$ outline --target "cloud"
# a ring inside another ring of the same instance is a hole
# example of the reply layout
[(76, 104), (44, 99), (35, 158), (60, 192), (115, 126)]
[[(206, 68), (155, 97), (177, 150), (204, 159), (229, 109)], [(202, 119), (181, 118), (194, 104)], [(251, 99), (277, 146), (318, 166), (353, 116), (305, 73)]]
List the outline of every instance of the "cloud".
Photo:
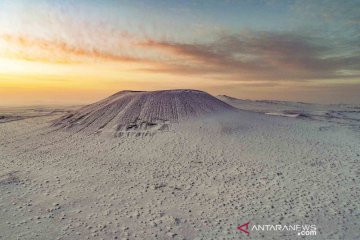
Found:
[(173, 64), (163, 68), (162, 71), (191, 73), (196, 74), (225, 73), (230, 75), (245, 76), (251, 78), (293, 80), (315, 79), (328, 78), (345, 78), (360, 77), (355, 72), (360, 66), (360, 54), (354, 55), (343, 55), (335, 49), (323, 39), (296, 34), (289, 32), (248, 32), (246, 33), (220, 36), (212, 42), (206, 43), (182, 43), (163, 41), (148, 40), (140, 45), (147, 48), (154, 48), (171, 55), (175, 58), (186, 59), (188, 64)]
[(136, 62), (140, 60), (130, 56), (121, 55), (117, 55), (110, 52), (107, 52), (92, 48), (92, 49), (75, 46), (72, 45), (63, 41), (45, 40), (46, 39), (32, 38), (22, 36), (8, 35), (4, 34), (0, 35), (0, 39), (5, 42), (5, 44), (12, 46), (4, 50), (8, 55), (28, 60), (46, 62), (71, 63), (78, 62), (85, 59), (91, 59), (95, 60), (97, 59), (122, 62)]
[[(289, 32), (257, 32), (251, 31), (235, 34), (223, 34), (211, 41), (190, 43), (149, 39), (134, 38), (126, 44), (126, 48), (122, 45), (113, 44), (112, 50), (106, 50), (100, 46), (81, 44), (72, 44), (65, 41), (34, 38), (4, 34), (0, 36), (0, 40), (13, 46), (7, 50), (9, 55), (28, 60), (63, 63), (70, 63), (88, 61), (111, 61), (123, 63), (139, 64), (137, 70), (154, 73), (162, 73), (182, 75), (204, 75), (223, 76), (223, 79), (236, 80), (290, 80), (295, 81), (317, 79), (346, 79), (359, 78), (360, 60), (360, 52), (354, 52), (350, 55), (341, 51), (344, 46), (332, 45), (322, 38)], [(346, 42), (346, 47), (351, 48), (355, 43)]]

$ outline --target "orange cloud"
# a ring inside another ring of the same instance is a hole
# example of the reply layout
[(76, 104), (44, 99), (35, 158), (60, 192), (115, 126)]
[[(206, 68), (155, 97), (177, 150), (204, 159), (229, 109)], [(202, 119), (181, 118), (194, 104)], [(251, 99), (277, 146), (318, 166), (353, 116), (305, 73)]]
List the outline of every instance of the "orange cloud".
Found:
[[(151, 39), (144, 40), (131, 36), (123, 35), (128, 44), (122, 45), (120, 38), (118, 46), (114, 41), (110, 46), (91, 43), (94, 47), (90, 47), (85, 44), (72, 44), (64, 41), (33, 38), (24, 36), (0, 35), (0, 50), (10, 57), (34, 61), (65, 63), (70, 63), (94, 61), (112, 61), (118, 63), (127, 63), (138, 71), (154, 73), (164, 73), (178, 75), (221, 75), (228, 79), (271, 80), (293, 80), (297, 81), (307, 79), (334, 79), (359, 78), (357, 70), (360, 65), (360, 55), (348, 56), (326, 57), (331, 48), (327, 46), (322, 46), (319, 42), (315, 42), (312, 38), (291, 33), (255, 32), (241, 35), (224, 35), (210, 42), (204, 43), (184, 43), (163, 41)], [(13, 46), (1, 49), (1, 40), (7, 45)], [(343, 74), (344, 70), (348, 72)]]
[(2, 51), (8, 56), (21, 59), (35, 61), (45, 62), (68, 63), (80, 62), (86, 60), (92, 59), (94, 60), (98, 59), (122, 62), (138, 62), (142, 60), (140, 59), (124, 55), (118, 55), (96, 49), (90, 49), (74, 46), (68, 43), (60, 41), (52, 41), (43, 39), (24, 37), (26, 36), (0, 35), (0, 39), (4, 41), (8, 45), (12, 45), (11, 49), (8, 48)]

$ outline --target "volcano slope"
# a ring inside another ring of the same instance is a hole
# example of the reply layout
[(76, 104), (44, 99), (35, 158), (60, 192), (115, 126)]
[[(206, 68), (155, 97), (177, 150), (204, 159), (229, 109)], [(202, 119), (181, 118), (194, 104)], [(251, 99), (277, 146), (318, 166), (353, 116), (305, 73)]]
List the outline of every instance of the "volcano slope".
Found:
[[(63, 240), (103, 239), (198, 240), (239, 239), (302, 239), (296, 231), (251, 231), (249, 236), (238, 230), (238, 226), (250, 221), (251, 225), (299, 225), (306, 224), (317, 225), (317, 234), (308, 239), (360, 239), (359, 230), (360, 217), (359, 178), (360, 135), (358, 131), (338, 123), (274, 116), (240, 110), (236, 111), (219, 101), (213, 101), (209, 106), (202, 102), (194, 106), (195, 98), (213, 100), (206, 94), (197, 91), (185, 92), (179, 95), (189, 95), (192, 99), (184, 97), (175, 115), (167, 106), (169, 101), (176, 102), (179, 97), (164, 97), (158, 104), (150, 105), (151, 101), (139, 100), (144, 98), (144, 92), (123, 92), (103, 101), (83, 108), (59, 119), (59, 115), (51, 115), (8, 122), (0, 124), (0, 239), (56, 239)], [(113, 137), (120, 125), (133, 123), (140, 115), (141, 121), (153, 122), (165, 118), (169, 125), (169, 131), (159, 131), (155, 134), (137, 136), (133, 134)], [(149, 107), (134, 105), (118, 104), (129, 96), (128, 104), (132, 102), (144, 102)], [(193, 111), (181, 111), (188, 101)], [(108, 130), (112, 134), (87, 134)], [(50, 126), (55, 121), (57, 127)]]
[(236, 112), (235, 108), (221, 101), (205, 92), (194, 90), (165, 90), (163, 91), (121, 91), (103, 100), (84, 107), (55, 121), (53, 126), (60, 128), (71, 129), (76, 131), (97, 132), (109, 132), (118, 135), (133, 132), (138, 134), (145, 133), (145, 134), (159, 130), (164, 130), (168, 129), (170, 123), (177, 123), (189, 119), (227, 112), (231, 111)]

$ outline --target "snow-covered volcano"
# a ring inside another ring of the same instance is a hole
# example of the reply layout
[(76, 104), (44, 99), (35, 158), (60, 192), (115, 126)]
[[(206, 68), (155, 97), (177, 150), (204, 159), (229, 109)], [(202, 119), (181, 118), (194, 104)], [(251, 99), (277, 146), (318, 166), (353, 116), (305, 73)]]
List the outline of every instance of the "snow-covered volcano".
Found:
[(182, 121), (191, 118), (201, 117), (210, 114), (222, 113), (229, 111), (237, 111), (235, 108), (203, 91), (193, 90), (165, 90), (161, 91), (121, 91), (105, 99), (90, 105), (88, 105), (55, 121), (53, 125), (62, 128), (78, 130), (103, 131), (111, 130), (117, 132), (140, 130), (150, 130), (148, 129), (162, 130), (167, 128), (169, 123)]

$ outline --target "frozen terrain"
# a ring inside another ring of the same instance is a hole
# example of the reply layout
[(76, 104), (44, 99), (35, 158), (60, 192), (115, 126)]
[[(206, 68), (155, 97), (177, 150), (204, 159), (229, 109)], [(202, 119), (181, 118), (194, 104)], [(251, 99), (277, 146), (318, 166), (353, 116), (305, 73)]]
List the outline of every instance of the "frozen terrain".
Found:
[(282, 116), (289, 117), (296, 117), (313, 119), (322, 121), (327, 122), (334, 122), (342, 124), (343, 123), (347, 125), (358, 126), (360, 125), (360, 105), (342, 104), (336, 104), (326, 105), (310, 103), (298, 102), (279, 101), (271, 100), (247, 100), (239, 99), (231, 97), (225, 95), (221, 95), (217, 98), (233, 106), (241, 109), (264, 113), (270, 115)]
[(45, 116), (49, 116), (57, 114), (64, 114), (71, 111), (72, 109), (76, 109), (76, 107), (66, 107), (66, 110), (62, 107), (46, 107), (42, 106), (32, 107), (1, 107), (0, 105), (0, 123), (3, 123), (13, 121), (21, 120), (31, 118), (41, 117)]
[[(263, 114), (289, 110), (288, 106), (276, 108), (273, 104), (267, 109), (237, 109), (201, 91), (179, 90), (168, 92), (121, 92), (97, 103), (69, 112), (65, 109), (33, 117), (28, 117), (0, 123), (0, 239), (205, 239), (304, 239), (293, 232), (252, 232), (250, 238), (237, 230), (237, 226), (249, 221), (259, 224), (313, 224), (317, 226), (317, 235), (305, 237), (311, 239), (360, 239), (360, 194), (359, 190), (360, 126), (357, 121), (329, 121), (312, 117), (283, 117)], [(8, 111), (0, 115), (13, 116), (24, 116), (24, 112), (29, 111), (29, 115), (34, 116), (33, 109), (21, 109), (20, 113)], [(314, 108), (292, 102), (296, 107), (296, 111), (312, 112)], [(349, 111), (347, 107), (338, 106), (334, 111)], [(225, 101), (231, 105), (241, 108), (241, 104)]]

